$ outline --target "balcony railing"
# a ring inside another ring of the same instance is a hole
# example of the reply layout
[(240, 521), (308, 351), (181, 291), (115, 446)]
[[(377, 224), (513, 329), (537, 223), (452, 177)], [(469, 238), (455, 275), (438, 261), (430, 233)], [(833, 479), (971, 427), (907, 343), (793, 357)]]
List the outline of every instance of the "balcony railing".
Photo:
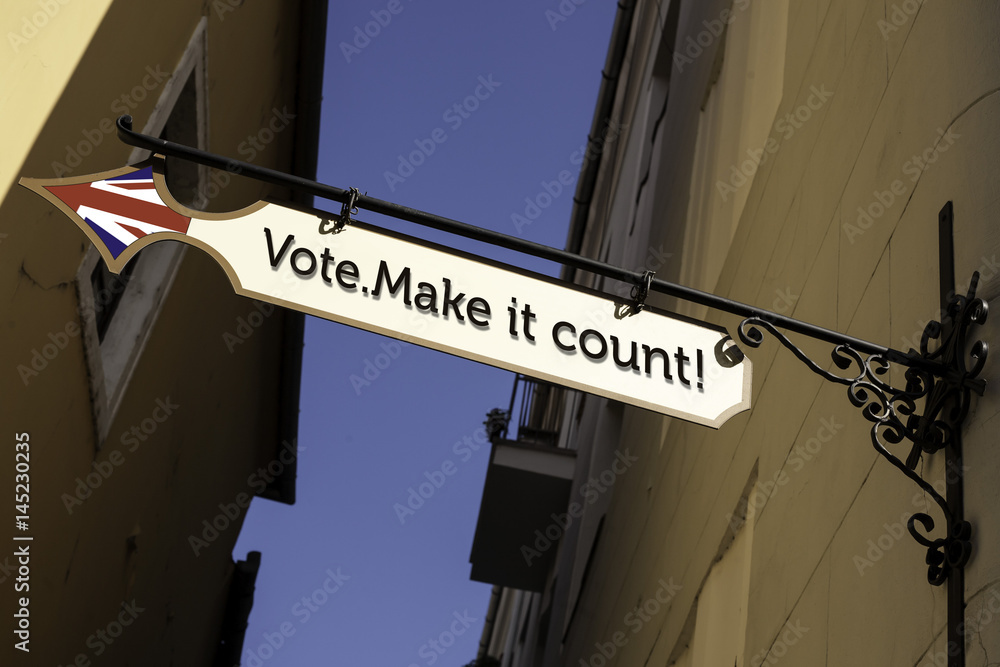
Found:
[[(566, 389), (554, 384), (534, 379), (518, 374), (515, 378), (510, 403), (502, 429), (492, 435), (522, 443), (553, 447), (557, 445), (563, 410), (563, 401)], [(510, 423), (515, 412), (517, 406), (516, 434), (509, 434)]]

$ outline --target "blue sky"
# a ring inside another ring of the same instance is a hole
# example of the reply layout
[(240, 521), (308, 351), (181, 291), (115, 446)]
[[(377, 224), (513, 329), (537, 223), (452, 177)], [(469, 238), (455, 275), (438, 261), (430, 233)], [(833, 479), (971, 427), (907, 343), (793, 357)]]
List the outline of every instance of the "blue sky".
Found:
[[(319, 665), (384, 666), (463, 665), (475, 657), (491, 586), (469, 580), (468, 561), (489, 454), (480, 429), (489, 409), (508, 406), (513, 374), (325, 321), (308, 318), (303, 366), (297, 503), (291, 507), (255, 498), (234, 553), (236, 559), (255, 549), (264, 553), (241, 664), (280, 667)], [(338, 187), (356, 187), (372, 196), (559, 247), (564, 244), (579, 165), (578, 153), (586, 144), (616, 5), (595, 0), (559, 1), (489, 3), (413, 0), (377, 0), (330, 7), (318, 179)], [(559, 271), (556, 265), (361, 211), (357, 218), (548, 274)], [(409, 489), (443, 477), (435, 473), (447, 465), (453, 471), (416, 512), (401, 519), (393, 505), (406, 505)], [(559, 191), (554, 184), (563, 170), (572, 172), (573, 183)], [(515, 226), (515, 213), (531, 223)]]

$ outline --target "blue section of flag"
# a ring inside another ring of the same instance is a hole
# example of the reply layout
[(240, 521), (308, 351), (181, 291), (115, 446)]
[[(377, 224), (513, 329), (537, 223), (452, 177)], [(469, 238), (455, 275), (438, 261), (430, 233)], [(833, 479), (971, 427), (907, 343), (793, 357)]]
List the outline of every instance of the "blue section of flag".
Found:
[(152, 180), (153, 176), (152, 167), (150, 166), (140, 170), (107, 179), (106, 180), (110, 182), (122, 180)]
[(113, 257), (116, 258), (125, 250), (125, 244), (105, 230), (89, 218), (85, 218), (86, 221), (94, 231), (98, 234)]

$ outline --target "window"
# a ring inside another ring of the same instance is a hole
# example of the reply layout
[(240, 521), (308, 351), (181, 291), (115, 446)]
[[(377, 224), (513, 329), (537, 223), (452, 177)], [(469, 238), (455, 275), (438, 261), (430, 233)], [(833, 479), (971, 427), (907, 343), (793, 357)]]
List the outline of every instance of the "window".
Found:
[(138, 255), (117, 275), (110, 272), (103, 261), (98, 261), (90, 277), (92, 293), (96, 295), (107, 294), (106, 302), (102, 302), (95, 310), (94, 314), (98, 340), (103, 343), (114, 315), (121, 301), (121, 297), (133, 272), (139, 260)]
[[(136, 364), (145, 346), (184, 255), (186, 245), (174, 242), (161, 242), (142, 249), (117, 276), (109, 272), (98, 251), (90, 247), (76, 275), (81, 320), (91, 387), (91, 396), (98, 447), (103, 444)], [(206, 21), (204, 17), (199, 23), (178, 66), (166, 84), (143, 132), (203, 148), (207, 148)], [(203, 193), (207, 182), (205, 170), (195, 165), (168, 161), (166, 175), (169, 188), (179, 202), (194, 208), (203, 207), (205, 200)], [(128, 160), (132, 164), (145, 159), (148, 153), (135, 149)]]

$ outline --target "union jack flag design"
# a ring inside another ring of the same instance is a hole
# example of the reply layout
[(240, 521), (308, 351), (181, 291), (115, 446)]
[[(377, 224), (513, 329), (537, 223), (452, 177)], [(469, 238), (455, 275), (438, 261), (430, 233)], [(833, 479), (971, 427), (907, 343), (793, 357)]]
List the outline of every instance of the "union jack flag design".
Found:
[(191, 218), (172, 210), (161, 198), (155, 188), (152, 166), (97, 181), (63, 185), (41, 185), (47, 191), (60, 200), (86, 222), (103, 242), (111, 256), (117, 259), (128, 246), (146, 235), (161, 232), (187, 233)]

